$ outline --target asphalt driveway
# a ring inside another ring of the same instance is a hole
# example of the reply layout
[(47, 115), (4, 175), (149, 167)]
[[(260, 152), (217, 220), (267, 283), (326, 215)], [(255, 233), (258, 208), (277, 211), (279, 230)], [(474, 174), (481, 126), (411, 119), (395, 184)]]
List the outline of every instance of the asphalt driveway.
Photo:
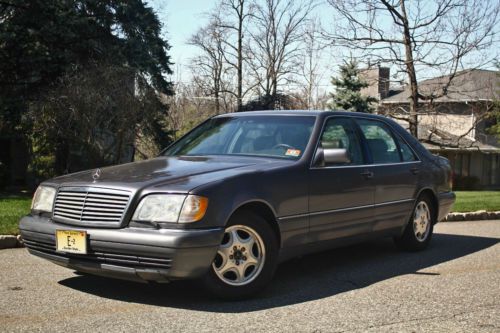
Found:
[(166, 285), (144, 285), (96, 277), (76, 275), (71, 271), (27, 254), (25, 249), (0, 250), (0, 331), (88, 332), (105, 331), (112, 332), (135, 331), (185, 331), (194, 332), (219, 331), (254, 332), (258, 331), (313, 332), (369, 331), (419, 332), (440, 331), (488, 332), (500, 331), (500, 221), (442, 223), (437, 226), (431, 247), (423, 253), (405, 253), (397, 251), (388, 239), (329, 251), (292, 260), (281, 265), (272, 284), (265, 292), (250, 300), (238, 302), (223, 302), (212, 299), (199, 288), (195, 282), (177, 282)]

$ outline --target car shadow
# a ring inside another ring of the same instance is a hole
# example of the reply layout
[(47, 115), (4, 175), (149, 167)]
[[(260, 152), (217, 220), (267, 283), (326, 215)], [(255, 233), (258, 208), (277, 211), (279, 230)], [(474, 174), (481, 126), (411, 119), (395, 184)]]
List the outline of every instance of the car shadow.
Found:
[(405, 274), (440, 275), (435, 272), (418, 272), (421, 270), (471, 254), (495, 245), (500, 239), (494, 238), (440, 234), (434, 234), (431, 246), (423, 252), (410, 253), (398, 251), (390, 240), (380, 240), (314, 254), (285, 262), (278, 267), (274, 280), (268, 288), (255, 297), (248, 300), (234, 302), (222, 301), (212, 298), (203, 291), (196, 281), (176, 281), (169, 284), (143, 284), (85, 275), (72, 277), (58, 282), (62, 285), (83, 292), (106, 298), (129, 302), (176, 308), (213, 312), (233, 313), (248, 312), (295, 304), (329, 297), (355, 289), (362, 288), (381, 281)]

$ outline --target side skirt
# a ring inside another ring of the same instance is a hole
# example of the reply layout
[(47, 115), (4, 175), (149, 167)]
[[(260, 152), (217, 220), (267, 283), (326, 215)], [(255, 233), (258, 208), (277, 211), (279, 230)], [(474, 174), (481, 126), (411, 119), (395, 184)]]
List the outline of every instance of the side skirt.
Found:
[(309, 254), (346, 246), (374, 239), (397, 236), (401, 234), (401, 227), (395, 228), (348, 237), (340, 238), (332, 240), (317, 242), (287, 248), (283, 248), (280, 250), (279, 261), (280, 263), (296, 257)]

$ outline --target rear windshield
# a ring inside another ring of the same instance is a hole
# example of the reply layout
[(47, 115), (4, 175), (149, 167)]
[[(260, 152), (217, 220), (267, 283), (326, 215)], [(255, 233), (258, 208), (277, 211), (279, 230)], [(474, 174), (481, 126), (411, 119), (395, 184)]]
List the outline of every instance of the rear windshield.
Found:
[(228, 116), (210, 119), (176, 142), (165, 151), (163, 155), (170, 156), (211, 155), (240, 155), (263, 156), (293, 159), (298, 159), (306, 149), (315, 121), (315, 116), (250, 116), (234, 117)]

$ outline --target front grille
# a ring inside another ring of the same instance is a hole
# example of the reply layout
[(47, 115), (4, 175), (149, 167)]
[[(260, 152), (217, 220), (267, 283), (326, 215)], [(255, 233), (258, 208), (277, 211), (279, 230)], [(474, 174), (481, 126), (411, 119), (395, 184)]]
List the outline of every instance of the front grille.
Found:
[(147, 268), (170, 269), (173, 260), (169, 258), (148, 257), (125, 254), (121, 254), (106, 252), (92, 252), (84, 255), (80, 254), (75, 254), (56, 252), (54, 243), (46, 241), (42, 242), (38, 240), (24, 238), (23, 241), (26, 247), (29, 249), (45, 253), (71, 259), (76, 259), (80, 261), (85, 261), (106, 264), (110, 264), (127, 267), (138, 268)]
[(130, 199), (130, 193), (126, 191), (113, 190), (87, 187), (67, 187), (59, 189), (55, 201), (53, 214), (53, 218), (57, 221), (65, 223), (81, 225), (120, 225)]

